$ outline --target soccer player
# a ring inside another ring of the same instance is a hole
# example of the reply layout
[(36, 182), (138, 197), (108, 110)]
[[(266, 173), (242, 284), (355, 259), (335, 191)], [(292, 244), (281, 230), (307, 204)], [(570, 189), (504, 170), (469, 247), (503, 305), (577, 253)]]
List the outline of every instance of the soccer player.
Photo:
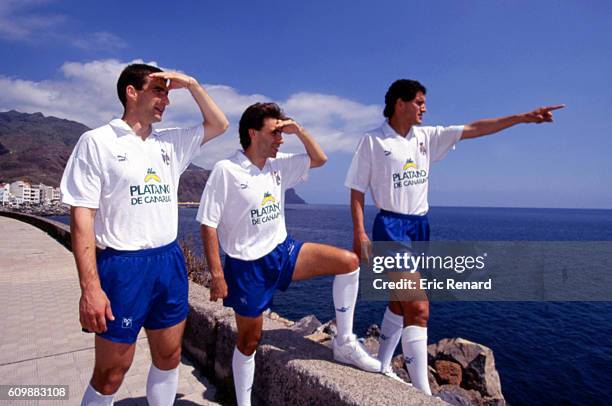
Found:
[[(178, 222), (177, 192), (180, 175), (188, 166), (203, 144), (223, 133), (228, 125), (227, 119), (196, 79), (178, 72), (164, 72), (157, 67), (134, 63), (125, 68), (118, 79), (117, 92), (124, 109), (122, 118), (82, 134), (68, 162), (61, 183), (62, 201), (71, 206), (71, 226), (72, 244), (82, 292), (79, 305), (80, 322), (84, 330), (95, 333), (95, 362), (93, 375), (82, 400), (82, 405), (112, 405), (113, 398), (133, 360), (136, 339), (142, 326), (146, 329), (152, 360), (147, 382), (147, 398), (149, 405), (173, 405), (177, 387), (182, 338), (188, 307), (188, 285), (185, 264), (181, 249), (176, 242)], [(188, 90), (202, 113), (203, 123), (192, 128), (159, 130), (153, 129), (152, 124), (160, 121), (169, 101), (169, 91), (182, 88)], [(104, 248), (96, 256), (96, 244)]]
[[(370, 244), (364, 225), (364, 195), (369, 188), (375, 204), (380, 211), (375, 218), (372, 237), (374, 241), (429, 241), (428, 206), (428, 181), (431, 163), (442, 159), (458, 141), (492, 134), (520, 123), (535, 123), (552, 122), (552, 111), (564, 107), (563, 105), (538, 108), (530, 112), (499, 118), (480, 120), (464, 126), (436, 127), (421, 126), (426, 107), (426, 88), (417, 81), (402, 79), (394, 82), (386, 92), (384, 115), (387, 120), (378, 128), (367, 132), (359, 142), (345, 181), (345, 186), (351, 189), (350, 199), (354, 230), (353, 250), (361, 257), (362, 249)], [(428, 380), (427, 361), (427, 325), (429, 314), (429, 304), (425, 296), (423, 300), (396, 301), (390, 300), (382, 322), (379, 355), (383, 373), (393, 377), (390, 367), (391, 358), (400, 339), (405, 360), (413, 385), (427, 394), (431, 394)]]
[[(353, 252), (326, 245), (300, 242), (287, 235), (284, 213), (284, 196), (287, 189), (306, 179), (309, 168), (321, 167), (328, 160), (321, 148), (305, 129), (293, 120), (285, 117), (279, 106), (273, 103), (257, 103), (247, 108), (240, 119), (239, 128), (240, 142), (243, 148), (228, 159), (220, 161), (215, 165), (203, 193), (197, 217), (202, 226), (202, 235), (206, 257), (212, 276), (210, 300), (224, 299), (224, 305), (234, 308), (238, 334), (232, 365), (236, 396), (239, 405), (249, 405), (255, 366), (255, 352), (261, 337), (263, 321), (262, 313), (271, 305), (275, 289), (286, 290), (291, 282), (323, 275), (336, 275), (333, 284), (333, 300), (336, 311), (337, 335), (333, 341), (333, 354), (337, 361), (354, 365), (367, 371), (376, 372), (380, 371), (380, 362), (369, 355), (353, 334), (353, 314), (358, 291), (358, 258)], [(295, 135), (305, 147), (306, 154), (284, 154), (278, 152), (283, 140), (283, 133)], [(224, 268), (219, 255), (219, 243), (226, 255)]]

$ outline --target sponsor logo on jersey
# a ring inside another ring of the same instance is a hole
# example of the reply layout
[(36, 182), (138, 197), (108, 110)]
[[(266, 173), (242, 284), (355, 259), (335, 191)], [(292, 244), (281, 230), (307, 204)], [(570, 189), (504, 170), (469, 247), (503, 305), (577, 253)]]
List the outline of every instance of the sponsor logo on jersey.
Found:
[(402, 167), (402, 171), (392, 173), (392, 178), (393, 188), (396, 189), (409, 186), (423, 184), (428, 182), (427, 171), (423, 169), (419, 169), (417, 164), (412, 158), (408, 158), (405, 162)]
[(281, 205), (279, 201), (269, 192), (265, 192), (262, 200), (260, 206), (250, 211), (252, 225), (258, 225), (272, 221), (278, 219), (281, 213)]
[(129, 186), (130, 200), (130, 205), (138, 205), (156, 203), (167, 203), (172, 201), (171, 197), (172, 193), (171, 188), (169, 184), (163, 184), (161, 178), (152, 167), (148, 169), (144, 178), (144, 184), (134, 185)]
[(387, 156), (391, 155), (391, 150), (384, 150), (384, 155)]
[(408, 158), (402, 168), (404, 171), (408, 170), (412, 168), (417, 169), (417, 166), (411, 158)]
[(162, 182), (160, 178), (152, 168), (149, 168), (145, 177), (144, 180), (145, 183), (149, 182), (150, 180), (154, 180), (158, 182), (158, 183)]

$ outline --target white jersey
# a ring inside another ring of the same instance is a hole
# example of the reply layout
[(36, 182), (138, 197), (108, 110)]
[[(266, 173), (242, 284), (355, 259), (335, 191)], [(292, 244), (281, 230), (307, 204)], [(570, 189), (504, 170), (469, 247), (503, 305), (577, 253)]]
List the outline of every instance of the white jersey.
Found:
[(217, 229), (220, 246), (226, 254), (233, 258), (244, 260), (255, 260), (268, 254), (287, 237), (284, 214), (285, 203), (284, 199), (285, 191), (307, 178), (310, 160), (307, 154), (288, 154), (278, 153), (276, 158), (268, 158), (262, 170), (255, 166), (242, 151), (237, 151), (231, 158), (219, 161), (214, 167), (204, 190), (197, 215), (198, 222)]
[(109, 247), (119, 250), (136, 250), (159, 247), (168, 244), (177, 238), (178, 218), (177, 191), (180, 176), (200, 149), (204, 131), (202, 125), (187, 129), (175, 129), (155, 130), (144, 142), (123, 120), (115, 119), (106, 125), (87, 132), (82, 135), (70, 156), (61, 181), (62, 202), (72, 206), (98, 209), (95, 216), (95, 234), (97, 243), (104, 247)]
[(402, 214), (417, 215), (425, 215), (428, 211), (428, 184), (430, 163), (442, 159), (461, 137), (463, 126), (437, 127), (427, 127), (413, 126), (406, 137), (399, 135), (386, 121), (382, 126), (365, 134), (359, 142), (345, 181), (345, 186), (364, 193), (370, 188), (375, 205), (380, 209)]

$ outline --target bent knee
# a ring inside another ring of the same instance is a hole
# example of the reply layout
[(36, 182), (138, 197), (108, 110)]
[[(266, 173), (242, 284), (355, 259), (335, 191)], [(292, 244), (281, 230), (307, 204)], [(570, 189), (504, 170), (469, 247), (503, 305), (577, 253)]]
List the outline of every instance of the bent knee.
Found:
[(358, 256), (354, 253), (346, 250), (343, 250), (343, 255), (342, 262), (345, 272), (342, 273), (349, 273), (354, 271), (358, 269), (359, 267), (359, 260)]

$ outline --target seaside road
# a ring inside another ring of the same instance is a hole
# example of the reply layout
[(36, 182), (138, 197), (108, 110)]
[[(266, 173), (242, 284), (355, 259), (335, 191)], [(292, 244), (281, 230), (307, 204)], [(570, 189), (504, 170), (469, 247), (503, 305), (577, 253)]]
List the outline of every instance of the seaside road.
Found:
[[(94, 335), (82, 333), (78, 318), (78, 304), (80, 292), (76, 267), (71, 253), (47, 234), (31, 225), (5, 217), (0, 218), (0, 385), (69, 385), (69, 400), (41, 401), (16, 401), (0, 400), (0, 404), (23, 405), (37, 404), (52, 405), (79, 405), (83, 393), (90, 379), (94, 360)], [(138, 339), (134, 362), (115, 398), (115, 405), (147, 405), (145, 391), (148, 370), (151, 362), (146, 335), (142, 332)], [(184, 356), (180, 366), (180, 378), (176, 405), (205, 405), (218, 404), (213, 401), (215, 390)]]

